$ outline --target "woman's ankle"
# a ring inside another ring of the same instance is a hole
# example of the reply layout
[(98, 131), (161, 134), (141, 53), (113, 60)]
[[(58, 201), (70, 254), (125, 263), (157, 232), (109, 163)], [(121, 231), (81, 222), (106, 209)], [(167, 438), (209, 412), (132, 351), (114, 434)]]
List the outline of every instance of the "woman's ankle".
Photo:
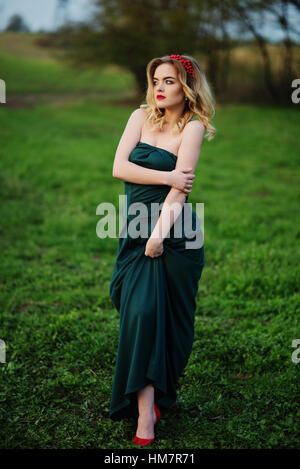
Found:
[(139, 417), (145, 418), (150, 417), (152, 417), (155, 412), (153, 409), (146, 409), (139, 412)]

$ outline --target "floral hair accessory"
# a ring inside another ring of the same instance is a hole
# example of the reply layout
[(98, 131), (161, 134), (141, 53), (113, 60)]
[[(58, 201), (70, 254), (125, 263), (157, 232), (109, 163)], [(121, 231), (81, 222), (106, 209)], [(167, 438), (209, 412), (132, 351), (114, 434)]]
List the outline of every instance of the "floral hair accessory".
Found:
[(190, 60), (186, 60), (182, 58), (179, 54), (175, 55), (176, 54), (173, 54), (169, 56), (171, 58), (180, 61), (184, 66), (189, 74), (193, 77), (194, 77), (194, 73), (191, 65)]

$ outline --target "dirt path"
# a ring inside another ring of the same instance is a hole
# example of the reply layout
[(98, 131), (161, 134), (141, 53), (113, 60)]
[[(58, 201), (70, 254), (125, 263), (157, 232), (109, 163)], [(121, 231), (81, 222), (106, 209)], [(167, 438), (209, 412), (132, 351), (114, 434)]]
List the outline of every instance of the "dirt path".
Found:
[(6, 96), (6, 103), (2, 105), (10, 109), (33, 108), (41, 105), (62, 106), (66, 106), (78, 103), (87, 98), (99, 103), (99, 104), (127, 106), (130, 107), (141, 104), (139, 100), (133, 96), (131, 97), (126, 96), (126, 97), (118, 95), (117, 93), (111, 94), (99, 92), (73, 92), (71, 93), (29, 93)]

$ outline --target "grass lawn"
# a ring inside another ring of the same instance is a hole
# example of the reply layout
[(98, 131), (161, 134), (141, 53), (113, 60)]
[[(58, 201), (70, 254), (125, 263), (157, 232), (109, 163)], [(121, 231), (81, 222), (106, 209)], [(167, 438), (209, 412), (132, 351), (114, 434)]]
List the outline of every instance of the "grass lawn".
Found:
[[(135, 448), (131, 441), (136, 429), (135, 419), (112, 422), (108, 416), (110, 396), (118, 341), (119, 316), (109, 297), (109, 287), (118, 243), (118, 239), (99, 239), (96, 234), (97, 217), (96, 208), (100, 202), (113, 202), (118, 209), (119, 194), (123, 194), (123, 182), (112, 177), (112, 166), (116, 148), (132, 108), (111, 105), (87, 97), (80, 102), (54, 106), (46, 104), (31, 108), (10, 109), (4, 105), (0, 106), (1, 276), (0, 337), (6, 343), (6, 363), (0, 363), (0, 444), (2, 448)], [(184, 375), (178, 382), (178, 398), (176, 404), (165, 413), (156, 432), (156, 440), (150, 449), (211, 448), (299, 448), (300, 419), (299, 392), (300, 365), (292, 362), (292, 340), (300, 339), (299, 246), (299, 115), (295, 109), (239, 105), (218, 106), (214, 123), (218, 132), (213, 142), (204, 141), (189, 203), (205, 202), (205, 264), (197, 296), (194, 347)]]

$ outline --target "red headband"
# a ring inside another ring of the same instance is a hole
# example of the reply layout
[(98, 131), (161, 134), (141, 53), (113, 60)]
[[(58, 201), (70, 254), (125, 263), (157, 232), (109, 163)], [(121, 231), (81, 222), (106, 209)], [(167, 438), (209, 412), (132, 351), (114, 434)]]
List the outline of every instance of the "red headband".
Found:
[(184, 66), (189, 74), (193, 77), (194, 77), (194, 73), (191, 65), (190, 60), (186, 60), (182, 58), (179, 54), (177, 55), (173, 54), (169, 56), (171, 58), (180, 61)]

